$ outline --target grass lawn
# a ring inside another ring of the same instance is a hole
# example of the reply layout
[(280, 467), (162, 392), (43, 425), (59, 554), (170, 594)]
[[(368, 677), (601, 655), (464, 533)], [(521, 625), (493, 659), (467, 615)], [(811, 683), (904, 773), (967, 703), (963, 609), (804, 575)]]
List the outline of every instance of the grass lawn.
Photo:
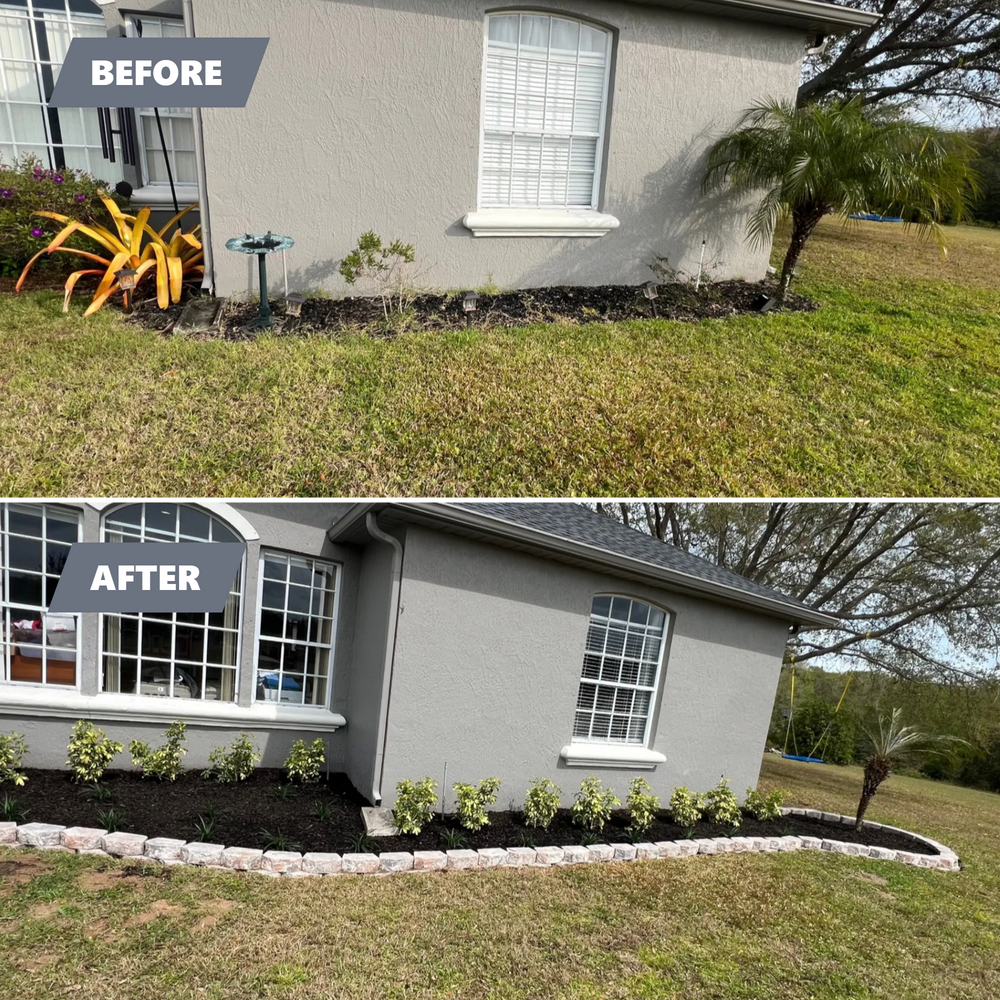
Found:
[(1000, 361), (995, 347), (1000, 326), (1000, 232), (967, 228), (951, 231), (952, 255), (942, 263), (935, 246), (892, 226), (864, 223), (849, 232), (827, 220), (807, 248), (801, 289), (824, 305), (816, 314), (750, 316), (691, 324), (655, 321), (409, 335), (388, 342), (362, 337), (260, 340), (252, 344), (189, 341), (125, 327), (112, 313), (82, 320), (83, 299), (68, 317), (60, 314), (61, 294), (42, 292), (0, 298), (0, 491), (8, 495), (667, 495), (717, 496), (994, 495), (1000, 492)]
[[(550, 870), (285, 880), (181, 869), (170, 878), (117, 876), (122, 864), (64, 855), (0, 852), (0, 863), (27, 859), (0, 882), (0, 998), (156, 1000), (168, 998), (468, 998), (574, 1000), (670, 998), (728, 1000), (848, 1000), (854, 998), (979, 1000), (1000, 995), (1000, 859), (996, 850), (997, 796), (907, 777), (893, 777), (877, 796), (871, 817), (928, 833), (957, 849), (967, 869), (957, 874), (825, 854), (734, 855)], [(768, 757), (762, 785), (789, 789), (792, 803), (851, 811), (860, 787), (860, 769), (802, 765)]]

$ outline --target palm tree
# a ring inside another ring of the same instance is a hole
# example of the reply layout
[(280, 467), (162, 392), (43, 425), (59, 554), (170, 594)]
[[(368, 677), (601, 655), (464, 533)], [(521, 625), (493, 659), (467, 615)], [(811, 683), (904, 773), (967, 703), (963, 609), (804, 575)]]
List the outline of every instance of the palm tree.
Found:
[(706, 191), (724, 190), (738, 196), (761, 195), (760, 202), (747, 221), (747, 234), (753, 246), (765, 246), (770, 243), (779, 214), (791, 215), (792, 235), (781, 273), (777, 300), (784, 300), (802, 249), (822, 217), (834, 212), (848, 221), (851, 215), (873, 211), (906, 218), (924, 233), (933, 232), (944, 250), (941, 223), (961, 221), (979, 189), (971, 163), (976, 149), (963, 137), (906, 119), (897, 108), (868, 108), (856, 99), (795, 108), (791, 103), (772, 101), (755, 104), (744, 113), (735, 130), (717, 141), (711, 149), (703, 186)]
[(893, 767), (917, 755), (938, 752), (934, 744), (950, 744), (961, 741), (949, 736), (929, 736), (900, 723), (900, 709), (896, 708), (889, 717), (882, 715), (878, 717), (876, 730), (865, 730), (870, 746), (870, 752), (864, 764), (864, 776), (862, 792), (856, 816), (856, 829), (861, 829), (868, 806), (880, 786), (892, 773)]

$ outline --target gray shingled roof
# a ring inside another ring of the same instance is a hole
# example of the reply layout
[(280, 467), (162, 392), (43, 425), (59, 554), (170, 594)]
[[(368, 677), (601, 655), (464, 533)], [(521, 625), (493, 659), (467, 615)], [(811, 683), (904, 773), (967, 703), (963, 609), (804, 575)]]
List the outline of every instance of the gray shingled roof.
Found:
[(575, 503), (540, 503), (463, 502), (451, 504), (479, 515), (542, 531), (557, 537), (591, 546), (700, 579), (710, 583), (732, 588), (754, 595), (804, 609), (808, 607), (795, 599), (737, 574), (640, 531), (628, 527), (604, 515)]

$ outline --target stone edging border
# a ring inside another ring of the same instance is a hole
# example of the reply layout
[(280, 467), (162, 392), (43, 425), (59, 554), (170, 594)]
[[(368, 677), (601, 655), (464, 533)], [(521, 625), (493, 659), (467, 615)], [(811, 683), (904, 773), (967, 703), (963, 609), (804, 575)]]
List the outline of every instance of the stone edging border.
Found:
[[(961, 863), (954, 851), (932, 839), (886, 825), (865, 821), (865, 828), (899, 833), (940, 852), (935, 856), (807, 836), (751, 837), (723, 837), (651, 843), (529, 848), (525, 847), (402, 852), (335, 854), (261, 850), (124, 833), (109, 833), (105, 830), (40, 823), (0, 822), (0, 845), (158, 862), (169, 865), (186, 865), (275, 876), (301, 877), (348, 874), (386, 874), (416, 871), (486, 869), (500, 867), (546, 867), (585, 863), (676, 858), (704, 854), (820, 850), (853, 856), (901, 862), (912, 866), (948, 871), (960, 871)], [(853, 826), (854, 817), (808, 809), (782, 808), (782, 814)]]

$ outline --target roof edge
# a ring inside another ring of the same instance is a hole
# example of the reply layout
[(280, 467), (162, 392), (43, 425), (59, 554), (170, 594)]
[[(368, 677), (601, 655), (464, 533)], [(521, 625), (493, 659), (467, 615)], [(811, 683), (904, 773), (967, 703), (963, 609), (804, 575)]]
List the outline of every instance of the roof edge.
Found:
[(654, 6), (708, 10), (714, 8), (720, 11), (729, 11), (736, 15), (741, 11), (770, 15), (779, 23), (801, 26), (808, 29), (821, 29), (825, 31), (851, 30), (874, 25), (882, 19), (882, 15), (819, 0), (632, 0), (650, 6)]
[(725, 599), (728, 603), (766, 613), (800, 626), (837, 627), (840, 623), (839, 618), (806, 607), (783, 595), (772, 599), (632, 557), (508, 521), (490, 514), (481, 513), (443, 501), (421, 503), (388, 501), (383, 503), (359, 503), (329, 529), (328, 536), (332, 542), (359, 522), (373, 507), (390, 508), (426, 519), (448, 522), (525, 542), (542, 549), (588, 559), (599, 564), (637, 573), (661, 585), (665, 582), (679, 589), (698, 595)]

